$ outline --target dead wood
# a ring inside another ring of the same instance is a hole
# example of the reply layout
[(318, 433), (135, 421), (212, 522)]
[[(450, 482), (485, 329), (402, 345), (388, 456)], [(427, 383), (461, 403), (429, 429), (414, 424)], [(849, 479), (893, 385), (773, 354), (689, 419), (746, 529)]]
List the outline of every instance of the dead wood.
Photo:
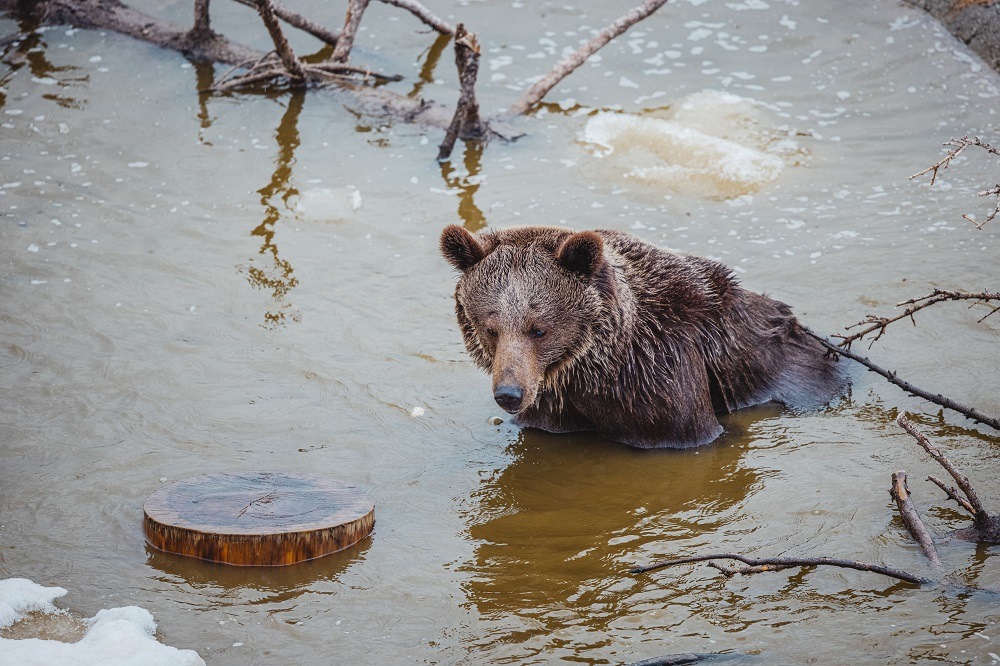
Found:
[(648, 17), (668, 1), (666, 0), (646, 0), (641, 4), (634, 8), (599, 32), (594, 38), (556, 64), (551, 71), (527, 90), (507, 111), (507, 115), (512, 116), (523, 115), (542, 99), (557, 84), (581, 65), (592, 55), (612, 40), (626, 31), (636, 23)]
[(339, 36), (331, 59), (335, 62), (344, 63), (349, 59), (350, 52), (353, 46), (354, 40), (364, 13), (369, 3), (369, 0), (348, 0), (348, 6), (344, 26)]
[[(930, 185), (933, 185), (940, 171), (948, 168), (952, 160), (959, 156), (968, 147), (979, 147), (994, 155), (1000, 156), (1000, 150), (988, 143), (981, 141), (978, 136), (970, 140), (967, 135), (957, 139), (951, 139), (942, 145), (952, 148), (945, 157), (936, 163), (910, 176), (911, 180), (931, 172)], [(969, 220), (979, 229), (992, 220), (1000, 213), (1000, 182), (989, 189), (979, 192), (978, 196), (996, 195), (996, 204), (994, 208), (982, 222), (978, 222), (968, 214), (963, 214), (963, 218)]]
[(906, 392), (962, 414), (975, 422), (983, 424), (1000, 431), (1000, 419), (988, 416), (971, 407), (962, 404), (948, 397), (919, 388), (907, 381), (900, 379), (894, 371), (890, 371), (880, 367), (868, 359), (831, 343), (804, 326), (803, 331), (820, 342), (830, 353), (848, 358), (863, 365), (871, 371), (883, 377)]
[(272, 8), (271, 0), (255, 0), (257, 10), (271, 37), (275, 47), (275, 51), (279, 57), (288, 75), (293, 81), (301, 83), (305, 80), (305, 71), (302, 63), (293, 52), (280, 26)]
[(938, 486), (949, 498), (953, 500), (974, 516), (975, 510), (966, 498), (962, 497), (957, 489), (946, 485), (943, 481), (931, 475), (927, 477), (927, 479)]
[(907, 484), (906, 472), (901, 470), (892, 474), (892, 482), (889, 492), (896, 503), (905, 526), (933, 565), (939, 566), (943, 565), (931, 536), (918, 514), (912, 502)]
[[(278, 3), (272, 0), (271, 4), (274, 15), (290, 25), (309, 34), (330, 45), (335, 45), (338, 38), (337, 34)], [(240, 4), (256, 9), (257, 7), (256, 0), (234, 0)], [(207, 2), (208, 0), (197, 0)]]
[(445, 21), (435, 15), (420, 3), (415, 0), (381, 0), (386, 4), (393, 5), (411, 12), (416, 17), (429, 26), (441, 34), (450, 35), (454, 34), (455, 28)]
[(959, 471), (941, 451), (932, 446), (927, 437), (917, 430), (905, 413), (901, 413), (896, 419), (898, 424), (912, 436), (916, 439), (917, 443), (950, 474), (967, 500), (968, 508), (972, 509), (974, 525), (979, 541), (990, 543), (1000, 543), (1000, 516), (992, 515), (986, 510), (973, 486), (966, 476)]
[[(1000, 293), (993, 293), (984, 291), (975, 293), (934, 289), (933, 293), (920, 297), (911, 299), (898, 303), (896, 307), (911, 305), (898, 315), (891, 318), (868, 314), (863, 321), (846, 327), (847, 330), (860, 326), (868, 325), (867, 327), (849, 336), (832, 336), (841, 339), (839, 346), (849, 349), (853, 342), (877, 331), (877, 335), (869, 341), (869, 348), (885, 334), (888, 325), (906, 318), (910, 318), (911, 322), (916, 325), (913, 314), (920, 310), (940, 302), (948, 301), (969, 300), (975, 301), (970, 307), (981, 304), (991, 306), (992, 301), (1000, 302)], [(980, 323), (1000, 309), (998, 304), (977, 321)]]
[(667, 567), (696, 562), (719, 560), (735, 560), (749, 566), (745, 570), (741, 568), (735, 569), (735, 573), (754, 573), (766, 571), (774, 571), (791, 567), (832, 566), (876, 573), (914, 584), (921, 585), (931, 581), (897, 569), (880, 565), (850, 560), (823, 557), (815, 558), (788, 558), (784, 557), (768, 558), (751, 558), (740, 554), (727, 553), (723, 554), (701, 555), (666, 560), (631, 569), (630, 573), (636, 574)]
[(439, 146), (438, 161), (442, 162), (448, 159), (458, 138), (465, 140), (483, 140), (489, 135), (489, 127), (480, 119), (479, 106), (475, 93), (475, 85), (479, 69), (480, 47), (476, 34), (466, 31), (464, 25), (460, 23), (456, 28), (455, 37), (455, 59), (460, 81), (460, 95), (452, 121), (447, 130), (444, 140)]

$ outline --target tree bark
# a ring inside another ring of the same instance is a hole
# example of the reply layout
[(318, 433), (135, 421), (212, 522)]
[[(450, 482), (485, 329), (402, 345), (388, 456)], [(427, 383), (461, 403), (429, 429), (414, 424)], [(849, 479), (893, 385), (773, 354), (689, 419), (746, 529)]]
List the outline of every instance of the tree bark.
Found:
[(913, 505), (907, 486), (906, 472), (901, 470), (892, 474), (892, 484), (889, 492), (895, 501), (905, 526), (933, 565), (939, 566), (943, 565), (941, 561), (931, 536)]

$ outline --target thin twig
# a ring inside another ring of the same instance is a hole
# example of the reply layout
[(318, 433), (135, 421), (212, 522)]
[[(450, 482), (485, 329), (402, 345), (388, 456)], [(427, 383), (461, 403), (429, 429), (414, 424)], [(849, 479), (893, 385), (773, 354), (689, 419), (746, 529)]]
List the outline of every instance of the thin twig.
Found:
[(932, 172), (930, 185), (934, 184), (939, 171), (948, 167), (951, 161), (964, 151), (968, 147), (973, 146), (980, 147), (995, 155), (1000, 155), (1000, 150), (987, 143), (983, 142), (976, 136), (971, 141), (967, 135), (957, 139), (952, 138), (942, 146), (954, 148), (940, 161), (910, 176), (909, 179), (911, 180), (928, 173)]
[(941, 561), (931, 536), (918, 514), (910, 497), (905, 471), (900, 470), (892, 474), (892, 483), (889, 492), (896, 503), (905, 526), (933, 565), (942, 566)]
[(976, 511), (968, 501), (968, 500), (961, 496), (956, 488), (947, 486), (943, 481), (931, 475), (926, 478), (935, 484), (951, 499), (955, 501), (963, 508), (974, 516)]
[[(905, 318), (910, 318), (911, 322), (916, 325), (913, 314), (922, 309), (943, 301), (968, 300), (975, 300), (974, 305), (981, 304), (987, 304), (991, 301), (1000, 301), (1000, 293), (982, 292), (975, 293), (934, 289), (933, 293), (920, 297), (899, 302), (896, 306), (912, 305), (900, 314), (890, 318), (868, 314), (864, 321), (845, 327), (849, 330), (869, 323), (869, 326), (849, 336), (833, 336), (841, 339), (839, 346), (849, 349), (851, 344), (871, 333), (878, 331), (877, 335), (869, 341), (869, 348), (885, 334), (887, 325)], [(980, 322), (994, 312), (995, 309), (978, 321)]]
[(720, 554), (691, 556), (657, 562), (652, 564), (633, 568), (629, 571), (634, 574), (642, 573), (661, 568), (689, 563), (725, 559), (736, 560), (752, 567), (759, 567), (759, 571), (774, 571), (776, 567), (786, 568), (793, 567), (832, 566), (876, 573), (919, 585), (931, 582), (928, 580), (891, 567), (857, 561), (823, 557), (815, 558), (788, 558), (784, 557), (768, 558), (751, 558), (738, 554), (726, 553)]
[(386, 4), (393, 5), (409, 11), (415, 16), (427, 25), (442, 34), (453, 35), (455, 32), (455, 28), (445, 21), (435, 15), (428, 9), (420, 3), (415, 0), (381, 0)]
[[(305, 32), (330, 45), (335, 45), (338, 39), (338, 35), (323, 26), (318, 24), (291, 10), (279, 3), (272, 0), (272, 7), (273, 11), (276, 16), (290, 25)], [(255, 0), (235, 0), (237, 3), (256, 8), (256, 4)]]
[(455, 60), (460, 82), (460, 95), (452, 121), (440, 146), (437, 158), (439, 162), (446, 161), (450, 155), (458, 138), (467, 139), (484, 139), (488, 133), (486, 125), (482, 122), (479, 112), (479, 106), (475, 93), (475, 85), (479, 69), (480, 49), (477, 35), (466, 30), (462, 23), (456, 26), (455, 41)]
[(981, 222), (977, 222), (970, 214), (963, 214), (963, 218), (973, 223), (977, 228), (981, 230), (985, 224), (994, 219), (1000, 212), (1000, 184), (998, 184), (990, 189), (982, 191), (977, 193), (978, 196), (983, 196), (996, 195), (996, 204), (993, 211)]
[[(954, 148), (942, 160), (909, 177), (910, 181), (931, 171), (931, 180), (930, 185), (934, 184), (940, 170), (947, 169), (950, 163), (968, 147), (973, 146), (982, 148), (991, 154), (1000, 156), (1000, 150), (988, 143), (981, 141), (978, 136), (970, 140), (967, 135), (959, 139), (951, 139), (942, 145)], [(978, 196), (997, 195), (997, 202), (995, 208), (983, 222), (978, 222), (968, 214), (963, 214), (963, 218), (968, 220), (981, 230), (986, 223), (994, 219), (1000, 212), (1000, 183), (992, 188), (978, 193)]]
[(594, 38), (556, 64), (551, 71), (527, 90), (507, 111), (508, 116), (518, 116), (525, 113), (536, 104), (554, 87), (563, 79), (584, 63), (590, 56), (638, 22), (648, 17), (668, 1), (666, 0), (646, 0), (642, 4), (634, 8), (599, 32)]
[(865, 357), (860, 356), (846, 349), (836, 346), (804, 326), (803, 331), (818, 341), (830, 352), (854, 360), (902, 389), (906, 392), (962, 414), (975, 422), (986, 425), (1000, 431), (1000, 419), (988, 416), (971, 407), (966, 406), (940, 394), (934, 394), (899, 378), (895, 372), (883, 369)]

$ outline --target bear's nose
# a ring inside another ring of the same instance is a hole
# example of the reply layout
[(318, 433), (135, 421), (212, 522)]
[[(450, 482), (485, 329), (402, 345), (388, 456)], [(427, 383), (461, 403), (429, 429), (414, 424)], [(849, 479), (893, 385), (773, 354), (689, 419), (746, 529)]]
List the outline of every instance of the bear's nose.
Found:
[(495, 390), (494, 397), (498, 405), (511, 414), (517, 413), (520, 409), (523, 398), (523, 391), (520, 387), (508, 385), (501, 385)]

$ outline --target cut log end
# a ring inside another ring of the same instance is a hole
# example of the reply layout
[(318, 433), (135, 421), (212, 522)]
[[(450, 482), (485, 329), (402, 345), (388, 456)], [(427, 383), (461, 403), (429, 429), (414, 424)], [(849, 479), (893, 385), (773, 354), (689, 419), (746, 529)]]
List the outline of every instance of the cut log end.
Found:
[(148, 542), (155, 548), (172, 553), (239, 566), (280, 566), (310, 560), (347, 548), (370, 534), (374, 526), (374, 500), (353, 485), (316, 475), (272, 472), (206, 474), (189, 477), (159, 489), (150, 495), (144, 506), (144, 528)]

